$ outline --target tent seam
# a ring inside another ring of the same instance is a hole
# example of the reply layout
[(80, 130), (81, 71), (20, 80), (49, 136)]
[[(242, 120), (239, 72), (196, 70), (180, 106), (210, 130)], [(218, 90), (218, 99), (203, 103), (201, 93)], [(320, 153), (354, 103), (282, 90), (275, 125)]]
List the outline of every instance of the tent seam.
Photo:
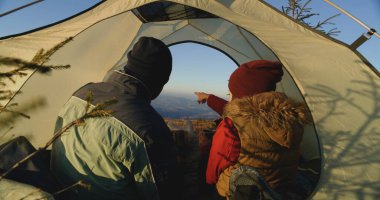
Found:
[[(217, 41), (233, 50), (239, 54), (249, 59), (253, 59), (251, 57), (247, 55), (242, 53), (229, 45), (224, 42), (217, 39), (201, 29), (193, 25), (189, 22), (189, 25), (200, 32), (210, 37), (216, 41)], [(233, 22), (232, 24), (234, 24)]]
[(240, 28), (240, 27), (235, 24), (234, 24), (239, 32), (245, 40), (249, 45), (254, 52), (262, 59), (263, 59), (263, 57), (254, 47), (248, 39), (242, 32)]

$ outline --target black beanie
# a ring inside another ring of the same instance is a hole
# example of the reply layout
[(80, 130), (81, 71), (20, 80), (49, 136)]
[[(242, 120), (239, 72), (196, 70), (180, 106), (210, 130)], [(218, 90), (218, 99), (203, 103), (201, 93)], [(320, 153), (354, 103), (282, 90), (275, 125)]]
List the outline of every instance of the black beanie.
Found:
[(169, 49), (162, 41), (152, 37), (141, 37), (138, 41), (133, 47), (131, 51), (127, 54), (128, 59), (127, 63), (124, 67), (124, 71), (128, 74), (134, 76), (143, 82), (143, 84), (147, 87), (151, 99), (155, 98), (159, 95), (162, 90), (164, 85), (168, 82), (171, 73), (172, 67), (172, 57)]

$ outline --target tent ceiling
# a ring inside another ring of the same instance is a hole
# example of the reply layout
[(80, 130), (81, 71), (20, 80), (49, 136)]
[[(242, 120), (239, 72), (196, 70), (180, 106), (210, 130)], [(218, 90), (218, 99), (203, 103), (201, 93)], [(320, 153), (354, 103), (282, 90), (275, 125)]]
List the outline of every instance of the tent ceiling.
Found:
[(192, 7), (171, 2), (155, 2), (144, 5), (132, 10), (133, 13), (144, 23), (151, 22), (155, 22), (186, 19), (205, 18), (214, 18), (218, 17), (207, 12)]

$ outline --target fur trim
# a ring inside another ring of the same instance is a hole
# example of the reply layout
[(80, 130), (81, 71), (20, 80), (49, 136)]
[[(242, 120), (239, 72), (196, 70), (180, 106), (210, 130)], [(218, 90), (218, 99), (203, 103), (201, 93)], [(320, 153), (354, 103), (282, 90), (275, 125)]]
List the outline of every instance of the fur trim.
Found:
[(290, 148), (294, 145), (298, 145), (302, 137), (302, 133), (301, 135), (296, 134), (295, 130), (300, 130), (304, 125), (312, 122), (310, 114), (305, 104), (296, 102), (288, 97), (284, 93), (274, 92), (265, 92), (252, 96), (233, 100), (226, 105), (224, 115), (239, 123), (238, 127), (243, 126), (247, 123), (254, 122), (258, 128), (262, 130), (274, 141), (284, 147)]
[(299, 103), (287, 97), (284, 93), (274, 92), (268, 92), (262, 93), (249, 97), (245, 97), (240, 99), (235, 99), (230, 102), (226, 105), (225, 112), (225, 116), (232, 118), (241, 117), (249, 119), (256, 119), (259, 125), (266, 128), (271, 128), (276, 130), (281, 129), (289, 128), (295, 123), (302, 125), (311, 123), (311, 117), (307, 108), (304, 103)]

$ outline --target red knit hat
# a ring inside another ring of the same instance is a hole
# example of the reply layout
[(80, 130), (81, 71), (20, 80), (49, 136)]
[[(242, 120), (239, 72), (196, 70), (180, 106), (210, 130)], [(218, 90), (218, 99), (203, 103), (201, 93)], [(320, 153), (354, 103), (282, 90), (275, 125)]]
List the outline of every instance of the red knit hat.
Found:
[(260, 93), (264, 92), (273, 91), (276, 89), (276, 83), (280, 81), (283, 74), (282, 65), (280, 62), (277, 62), (265, 60), (256, 60), (243, 64), (239, 67), (232, 73), (230, 77), (228, 86), (232, 94), (233, 98), (241, 98), (245, 96), (251, 96)]

